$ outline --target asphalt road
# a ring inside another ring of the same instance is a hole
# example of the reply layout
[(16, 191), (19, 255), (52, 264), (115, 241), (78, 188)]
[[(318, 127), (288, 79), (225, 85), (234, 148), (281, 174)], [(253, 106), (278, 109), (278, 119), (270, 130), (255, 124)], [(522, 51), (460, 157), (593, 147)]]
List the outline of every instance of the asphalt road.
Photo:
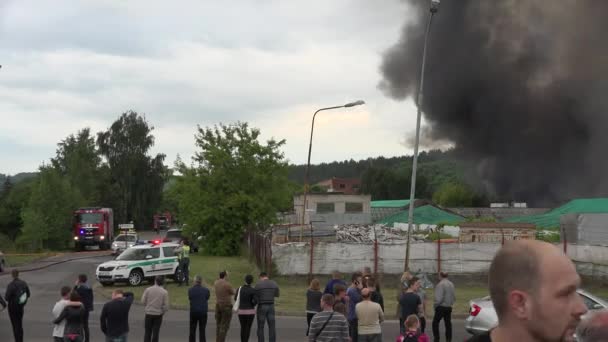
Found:
[[(24, 320), (25, 342), (50, 341), (52, 332), (52, 318), (51, 311), (54, 304), (59, 298), (59, 289), (65, 285), (73, 285), (78, 274), (83, 273), (87, 274), (90, 279), (94, 279), (94, 272), (97, 265), (111, 258), (107, 256), (92, 256), (100, 253), (92, 252), (71, 253), (52, 260), (56, 261), (73, 260), (68, 262), (29, 272), (23, 272), (21, 278), (29, 284), (32, 292), (32, 297), (26, 307)], [(161, 341), (184, 341), (188, 339), (189, 320), (188, 311), (172, 310), (165, 315), (161, 331)], [(277, 342), (306, 341), (305, 335), (306, 321), (305, 317), (277, 317)], [(135, 305), (131, 308), (130, 317), (130, 325), (131, 331), (128, 338), (132, 341), (143, 339), (144, 315), (142, 305)], [(92, 341), (105, 341), (99, 326), (99, 314), (106, 299), (96, 295), (95, 308), (90, 317), (90, 326), (92, 334)], [(12, 341), (12, 331), (7, 312), (3, 310), (0, 314), (0, 341)], [(394, 341), (398, 333), (398, 321), (388, 321), (383, 324), (383, 331), (384, 341)], [(460, 320), (454, 320), (454, 341), (462, 341), (469, 335), (463, 330), (464, 322)], [(227, 341), (232, 342), (240, 341), (238, 318), (233, 317)], [(212, 342), (215, 338), (215, 320), (210, 312), (206, 333), (207, 339)], [(10, 274), (0, 275), (0, 290), (3, 295), (10, 278)], [(256, 341), (256, 329), (254, 324), (250, 341)]]

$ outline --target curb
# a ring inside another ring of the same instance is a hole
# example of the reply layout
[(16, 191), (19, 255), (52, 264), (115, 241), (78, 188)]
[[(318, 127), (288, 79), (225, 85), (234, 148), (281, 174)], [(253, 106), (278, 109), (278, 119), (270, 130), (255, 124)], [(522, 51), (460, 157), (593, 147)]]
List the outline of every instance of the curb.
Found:
[[(10, 270), (15, 269), (13, 268), (18, 268), (20, 273), (24, 273), (36, 271), (48, 268), (57, 265), (69, 262), (75, 260), (80, 260), (99, 257), (104, 257), (112, 255), (108, 253), (103, 254), (98, 254), (72, 258), (66, 260), (52, 261), (47, 261), (46, 260), (47, 264), (31, 268), (25, 268), (17, 267), (7, 268), (7, 270), (1, 273), (0, 272), (0, 277), (10, 274)], [(30, 263), (31, 264), (45, 262), (44, 260), (50, 258), (65, 255), (69, 253), (59, 253), (59, 254)]]

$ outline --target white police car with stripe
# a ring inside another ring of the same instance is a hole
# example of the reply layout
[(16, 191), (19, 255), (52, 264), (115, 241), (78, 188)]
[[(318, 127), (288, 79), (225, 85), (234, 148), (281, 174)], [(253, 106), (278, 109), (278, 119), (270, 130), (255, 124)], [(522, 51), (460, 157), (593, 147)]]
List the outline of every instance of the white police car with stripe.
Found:
[(140, 245), (136, 245), (127, 249), (123, 252), (114, 260), (103, 263), (98, 266), (96, 270), (96, 276), (98, 281), (105, 286), (112, 285), (116, 282), (126, 282), (133, 286), (138, 286), (145, 280), (152, 280), (156, 276), (162, 275), (176, 280), (181, 277), (181, 273), (178, 268), (179, 264), (175, 250), (180, 246), (175, 243), (161, 243), (158, 239), (152, 242)]

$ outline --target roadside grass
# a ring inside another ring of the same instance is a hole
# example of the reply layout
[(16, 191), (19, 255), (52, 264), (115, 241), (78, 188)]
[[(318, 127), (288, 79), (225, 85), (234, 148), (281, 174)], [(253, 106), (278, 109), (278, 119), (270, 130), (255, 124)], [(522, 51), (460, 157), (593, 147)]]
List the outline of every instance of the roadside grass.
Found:
[(5, 262), (7, 267), (19, 267), (50, 256), (56, 255), (58, 253), (47, 252), (42, 253), (30, 254), (5, 255)]
[[(228, 280), (235, 288), (243, 284), (245, 275), (252, 274), (256, 280), (260, 270), (247, 256), (233, 257), (221, 257), (197, 255), (191, 255), (190, 273), (191, 279), (197, 274), (202, 276), (205, 284), (211, 291), (211, 298), (208, 305), (212, 311), (215, 305), (215, 298), (213, 283), (218, 277), (220, 271), (228, 270)], [(304, 315), (306, 302), (306, 292), (308, 285), (308, 276), (281, 276), (272, 278), (280, 285), (280, 296), (276, 302), (277, 313), (289, 315)], [(457, 292), (457, 299), (454, 310), (454, 315), (466, 315), (469, 311), (469, 300), (486, 296), (488, 292), (486, 287), (480, 283), (467, 283), (463, 282), (461, 286), (456, 282)], [(165, 287), (169, 292), (171, 306), (178, 308), (188, 308), (187, 286), (179, 287), (175, 282), (168, 280)], [(396, 317), (397, 301), (397, 289), (385, 285), (382, 289), (385, 305), (385, 312), (388, 318)], [(144, 283), (144, 285), (136, 287), (131, 287), (125, 284), (119, 284), (108, 287), (99, 287), (99, 289), (106, 297), (110, 296), (114, 288), (121, 288), (134, 293), (136, 300), (140, 299), (143, 292), (150, 284)], [(429, 301), (427, 305), (427, 315), (432, 316), (432, 307), (433, 289), (428, 289), (427, 294)], [(397, 276), (387, 276), (382, 280), (386, 284), (398, 284)], [(323, 285), (329, 280), (329, 276), (319, 276), (318, 278)]]
[[(202, 275), (205, 285), (211, 289), (210, 309), (214, 310), (215, 298), (213, 283), (221, 270), (227, 270), (229, 275), (229, 281), (235, 288), (243, 284), (243, 280), (246, 274), (252, 274), (256, 280), (260, 270), (248, 256), (230, 257), (220, 257), (197, 255), (191, 255), (191, 277), (197, 274)], [(278, 313), (288, 315), (304, 315), (306, 300), (305, 295), (308, 284), (308, 277), (304, 275), (284, 276), (272, 277), (280, 285), (280, 296), (276, 302), (276, 309)], [(469, 300), (487, 296), (489, 294), (484, 276), (480, 278), (460, 278), (452, 279), (456, 287), (456, 301), (453, 312), (455, 316), (463, 317), (469, 314)], [(398, 276), (392, 275), (385, 275), (380, 280), (383, 285), (382, 290), (385, 306), (385, 313), (388, 318), (395, 318), (397, 307), (397, 287), (390, 284), (398, 284)], [(170, 303), (174, 308), (188, 308), (187, 287), (178, 287), (176, 283), (168, 280), (166, 287), (170, 294)], [(601, 298), (608, 299), (608, 286), (598, 282), (583, 280), (583, 288)], [(124, 284), (120, 284), (116, 286), (99, 288), (109, 298), (113, 289), (119, 287), (134, 292), (138, 301), (148, 284), (137, 287), (130, 287)], [(427, 316), (431, 317), (433, 313), (432, 303), (434, 294), (433, 289), (427, 289)], [(323, 286), (329, 280), (330, 276), (317, 276)], [(16, 259), (12, 262), (27, 262), (27, 257)]]

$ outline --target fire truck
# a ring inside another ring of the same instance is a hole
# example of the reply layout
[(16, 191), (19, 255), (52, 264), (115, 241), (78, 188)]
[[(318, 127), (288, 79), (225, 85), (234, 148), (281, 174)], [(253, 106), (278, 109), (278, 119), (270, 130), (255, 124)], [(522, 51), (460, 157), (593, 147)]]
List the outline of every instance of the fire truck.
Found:
[(154, 229), (157, 232), (162, 229), (167, 229), (171, 227), (172, 223), (172, 217), (170, 213), (169, 212), (165, 212), (163, 213), (154, 215), (153, 221)]
[(102, 250), (108, 249), (112, 242), (114, 229), (113, 222), (113, 212), (111, 208), (91, 207), (80, 208), (74, 212), (73, 229), (73, 237), (76, 251), (82, 251), (87, 246), (98, 246)]

